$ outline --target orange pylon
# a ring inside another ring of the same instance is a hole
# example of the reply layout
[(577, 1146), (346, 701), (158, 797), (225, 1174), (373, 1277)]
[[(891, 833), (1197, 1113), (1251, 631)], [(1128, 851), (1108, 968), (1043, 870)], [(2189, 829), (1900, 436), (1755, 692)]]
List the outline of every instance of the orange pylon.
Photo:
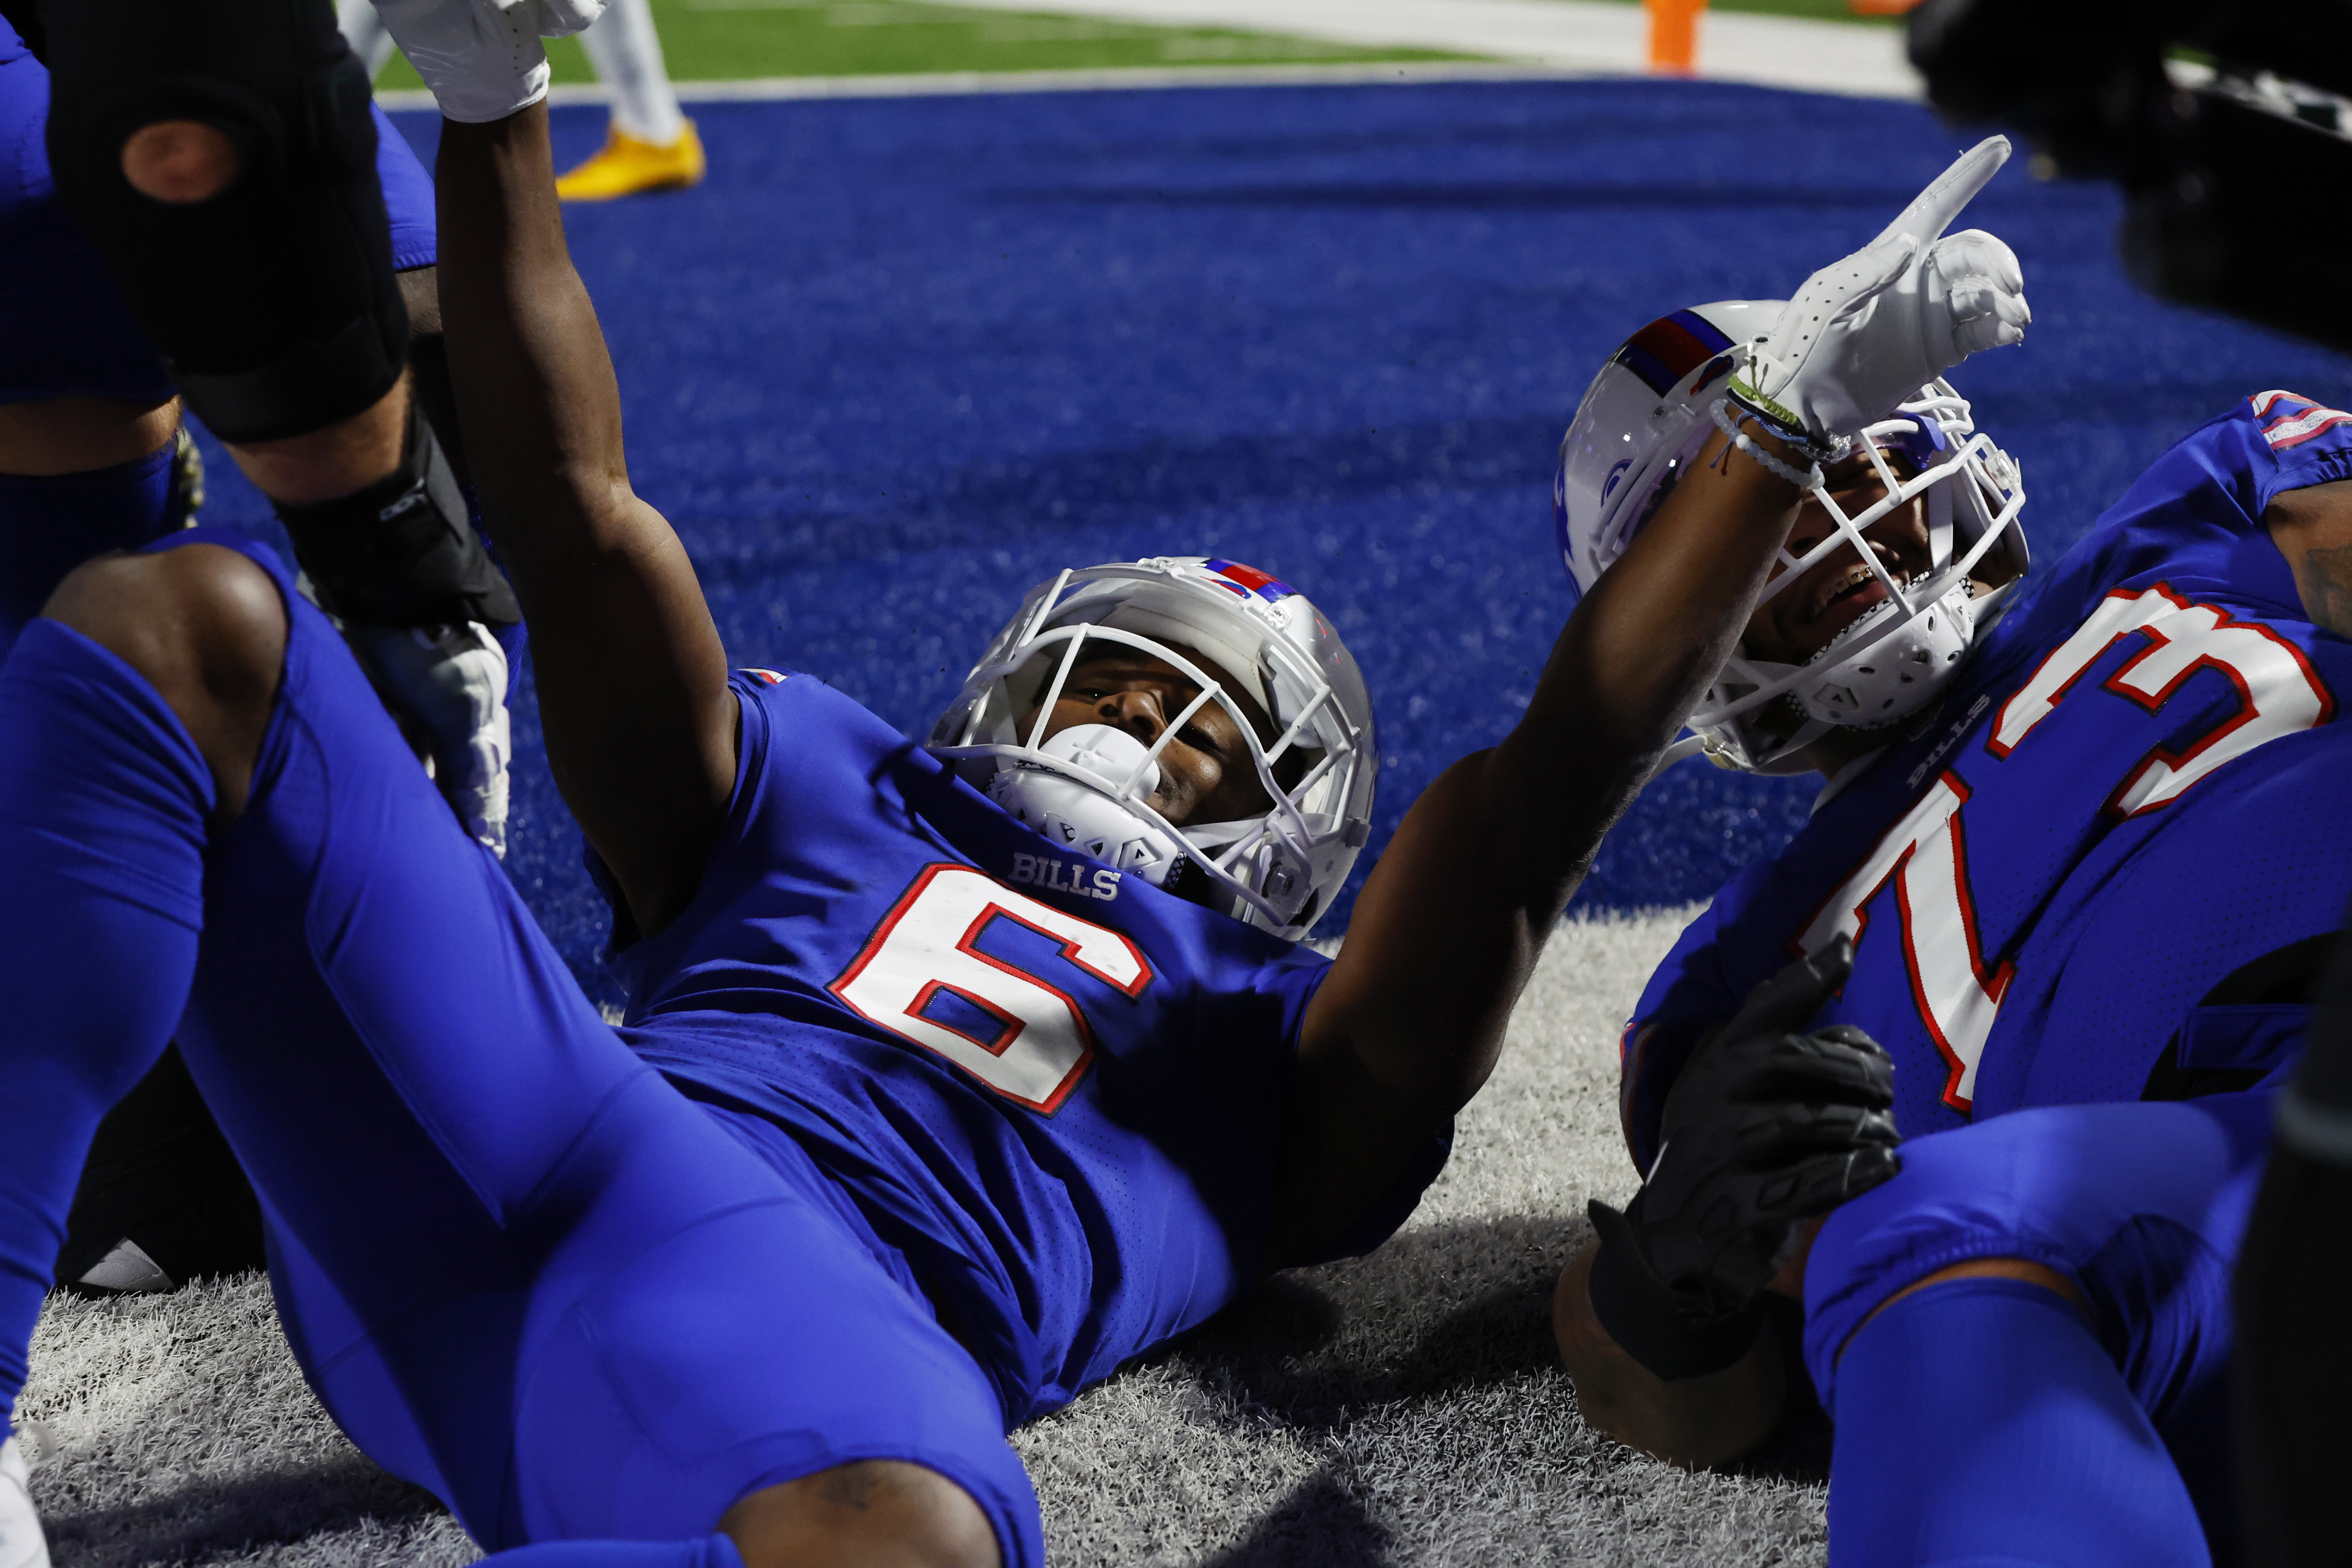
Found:
[(1690, 73), (1696, 67), (1697, 22), (1705, 8), (1705, 0), (1643, 0), (1650, 17), (1649, 66), (1655, 72)]

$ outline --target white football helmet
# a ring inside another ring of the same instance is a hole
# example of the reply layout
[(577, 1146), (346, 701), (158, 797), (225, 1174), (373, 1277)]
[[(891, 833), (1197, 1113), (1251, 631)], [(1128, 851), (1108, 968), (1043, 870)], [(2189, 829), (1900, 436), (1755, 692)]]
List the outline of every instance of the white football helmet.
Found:
[[(1380, 762), (1370, 700), (1358, 668), (1337, 633), (1304, 595), (1262, 572), (1225, 559), (1163, 557), (1065, 572), (1029, 593), (933, 729), (927, 745), (1014, 816), (1049, 837), (1120, 870), (1292, 940), (1303, 937), (1345, 880), (1367, 837)], [(1161, 780), (1157, 758), (1189, 718), (1213, 701), (1234, 719), (1272, 809), (1246, 821), (1175, 826), (1146, 803)], [(1148, 748), (1128, 731), (1099, 723), (1073, 726), (1048, 739), (1043, 731), (1054, 704), (1086, 649), (1122, 644), (1168, 661), (1200, 691)], [(1202, 666), (1215, 664), (1238, 692)]]
[[(1851, 518), (1823, 487), (1811, 489), (1834, 527), (1801, 558), (1780, 552), (1781, 574), (1765, 591), (1766, 600), (1841, 551), (1852, 549), (1888, 594), (1803, 666), (1748, 658), (1737, 648), (1685, 723), (1717, 764), (1761, 773), (1806, 772), (1802, 750), (1834, 729), (1890, 724), (1917, 710), (1958, 672), (1974, 637), (2003, 607), (2028, 564), (2026, 540), (2016, 520), (2025, 497), (2017, 464), (1973, 426), (1969, 405), (1941, 377), (1857, 436), (1887, 494)], [(1576, 602), (1622, 554), (1717, 427), (1711, 411), (1751, 344), (1766, 339), (1784, 302), (1733, 300), (1675, 311), (1628, 338), (1591, 384), (1561, 443), (1552, 491), (1555, 531)], [(1863, 536), (1864, 529), (1925, 494), (1933, 565), (1916, 580), (1897, 582)], [(2008, 571), (2002, 587), (1979, 594), (1969, 579), (1981, 565)], [(1887, 461), (1890, 452), (1904, 459), (1907, 476)]]

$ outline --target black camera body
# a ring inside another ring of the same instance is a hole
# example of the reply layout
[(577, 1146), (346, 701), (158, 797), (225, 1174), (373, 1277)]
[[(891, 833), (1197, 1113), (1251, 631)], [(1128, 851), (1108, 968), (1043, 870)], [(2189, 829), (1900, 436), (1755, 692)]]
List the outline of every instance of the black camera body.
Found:
[(2116, 180), (2127, 198), (2119, 242), (2128, 273), (2150, 291), (2188, 303), (2216, 308), (2342, 349), (2352, 349), (2352, 313), (2333, 284), (2352, 261), (2352, 0), (2321, 0), (2294, 8), (2208, 0), (2051, 5), (2049, 0), (1927, 0), (1910, 15), (1909, 49), (1937, 108), (1956, 121), (2000, 122), (2020, 129), (2032, 145), (2037, 174)]

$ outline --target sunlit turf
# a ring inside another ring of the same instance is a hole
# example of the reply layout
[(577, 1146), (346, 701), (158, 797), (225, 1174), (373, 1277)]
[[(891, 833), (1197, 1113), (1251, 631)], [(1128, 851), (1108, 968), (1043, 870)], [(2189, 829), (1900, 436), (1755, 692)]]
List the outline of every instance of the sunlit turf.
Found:
[(1727, 11), (1797, 16), (1881, 26), (1901, 26), (1903, 19), (1900, 16), (1856, 15), (1848, 0), (1709, 0), (1714, 8)]
[[(680, 81), (773, 77), (1429, 59), (1460, 58), (1432, 50), (1357, 47), (1318, 40), (1218, 29), (1160, 27), (1075, 16), (1008, 14), (902, 0), (652, 0), (670, 73)], [(1712, 0), (1720, 10), (1795, 16), (1881, 26), (1900, 25), (1900, 17), (1856, 16), (1848, 0)], [(557, 81), (584, 83), (594, 79), (576, 42), (562, 39), (549, 46)], [(411, 67), (395, 55), (378, 81), (384, 89), (421, 86)]]
[[(1211, 29), (1158, 27), (1078, 16), (998, 13), (893, 0), (652, 0), (669, 73), (678, 80), (817, 76), (1456, 58), (1435, 50), (1362, 48), (1309, 39)], [(557, 40), (548, 47), (556, 81), (586, 83), (594, 79), (576, 40)], [(408, 63), (395, 55), (377, 83), (386, 89), (421, 86)]]

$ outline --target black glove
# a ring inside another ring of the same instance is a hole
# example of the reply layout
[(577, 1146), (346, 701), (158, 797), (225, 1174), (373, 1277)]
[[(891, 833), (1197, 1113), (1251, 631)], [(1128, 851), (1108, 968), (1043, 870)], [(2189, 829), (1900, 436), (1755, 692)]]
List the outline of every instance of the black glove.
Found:
[(1701, 1043), (1670, 1090), (1662, 1116), (1660, 1150), (1643, 1185), (1622, 1215), (1595, 1201), (1587, 1209), (1602, 1243), (1588, 1287), (1596, 1316), (1615, 1341), (1647, 1369), (1669, 1380), (1702, 1375), (1731, 1365), (1752, 1343), (1762, 1316), (1757, 1295), (1792, 1254), (1801, 1224), (1891, 1178), (1897, 1171), (1890, 1058), (1864, 1033), (1848, 1025), (1797, 1033), (1844, 982), (1852, 968), (1852, 946), (1843, 939), (1757, 986), (1738, 1016)]

